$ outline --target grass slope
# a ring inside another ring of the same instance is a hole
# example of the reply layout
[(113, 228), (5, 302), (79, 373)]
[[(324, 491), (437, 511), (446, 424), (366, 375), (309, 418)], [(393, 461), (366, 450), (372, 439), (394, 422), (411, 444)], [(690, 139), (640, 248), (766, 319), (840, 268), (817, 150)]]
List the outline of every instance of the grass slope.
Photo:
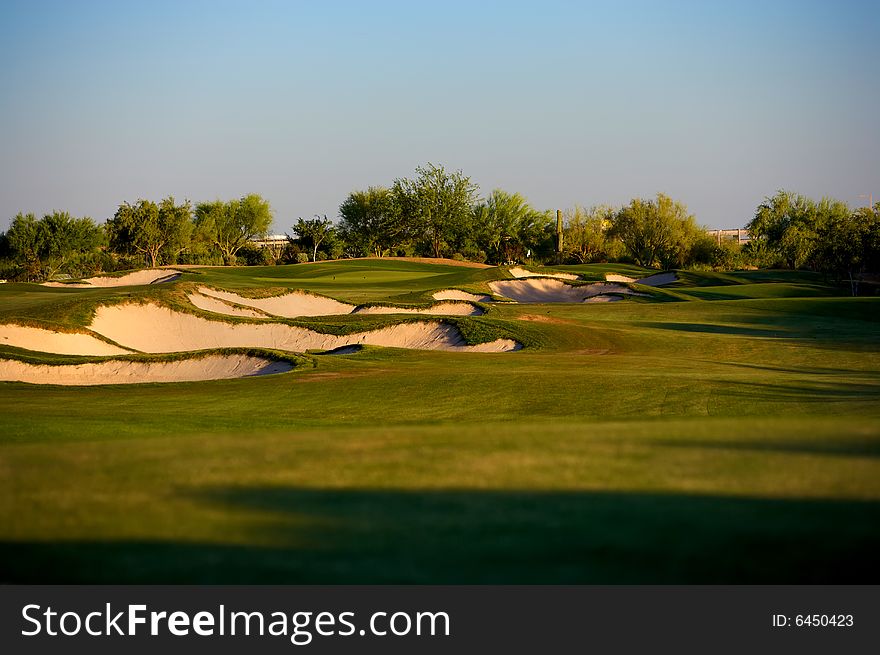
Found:
[[(530, 345), (518, 353), (480, 355), (367, 348), (356, 354), (311, 358), (315, 365), (270, 378), (127, 387), (62, 388), (0, 382), (0, 580), (33, 582), (504, 582), (508, 583), (645, 582), (880, 582), (880, 527), (880, 299), (835, 297), (815, 279), (760, 272), (726, 282), (713, 275), (691, 274), (660, 302), (648, 298), (603, 305), (503, 305), (465, 325), (501, 325)], [(369, 260), (259, 269), (200, 269), (181, 278), (232, 289), (305, 288), (351, 302), (429, 297), (432, 289), (478, 286), (503, 272), (423, 263)], [(0, 291), (0, 322), (6, 316), (76, 322), (83, 305), (142, 292), (46, 290), (30, 285), (5, 285)], [(141, 293), (175, 294), (179, 284)]]

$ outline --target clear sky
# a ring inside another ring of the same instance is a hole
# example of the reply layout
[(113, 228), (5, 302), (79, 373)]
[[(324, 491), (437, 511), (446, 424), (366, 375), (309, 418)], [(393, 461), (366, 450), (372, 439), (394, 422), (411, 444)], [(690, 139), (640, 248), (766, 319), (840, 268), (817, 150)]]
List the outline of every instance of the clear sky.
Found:
[(763, 197), (782, 187), (816, 197), (831, 195), (856, 205), (860, 194), (880, 195), (880, 1), (812, 1), (496, 2), (364, 2), (78, 1), (0, 1), (0, 230), (20, 211), (42, 213), (58, 208), (104, 221), (122, 201), (170, 196), (198, 201), (260, 193), (273, 204), (276, 231), (287, 231), (298, 216), (335, 215), (347, 192), (411, 175), (417, 165), (430, 162), (465, 171), (486, 194), (494, 188), (520, 192), (542, 209), (625, 201), (662, 191), (687, 203), (700, 222), (715, 228), (744, 226)]

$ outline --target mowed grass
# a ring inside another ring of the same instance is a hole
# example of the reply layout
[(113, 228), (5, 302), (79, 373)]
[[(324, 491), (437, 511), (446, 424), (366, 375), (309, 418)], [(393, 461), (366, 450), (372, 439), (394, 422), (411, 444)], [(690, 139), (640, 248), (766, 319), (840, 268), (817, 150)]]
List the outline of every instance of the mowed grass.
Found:
[[(605, 305), (494, 305), (488, 319), (519, 327), (533, 345), (513, 354), (418, 352), (372, 347), (354, 355), (315, 357), (316, 364), (282, 376), (186, 384), (69, 388), (0, 383), (0, 580), (28, 582), (401, 583), (880, 582), (880, 299), (836, 297), (816, 279), (796, 279), (772, 272), (732, 282), (685, 280), (676, 289), (691, 300), (658, 303), (627, 301)], [(348, 301), (426, 296), (435, 288), (476, 286), (500, 272), (393, 260), (254, 269), (203, 269), (187, 277), (230, 288), (305, 287)], [(30, 285), (0, 292), (0, 313), (47, 316), (73, 293), (49, 294)], [(752, 289), (748, 294), (713, 296), (720, 288)], [(113, 297), (128, 291), (84, 291)]]

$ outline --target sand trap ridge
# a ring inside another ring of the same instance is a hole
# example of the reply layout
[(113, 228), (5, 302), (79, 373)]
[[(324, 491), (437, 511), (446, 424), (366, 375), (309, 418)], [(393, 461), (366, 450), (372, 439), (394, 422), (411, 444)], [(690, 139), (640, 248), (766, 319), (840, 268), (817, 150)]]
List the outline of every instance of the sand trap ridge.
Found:
[(0, 344), (35, 351), (57, 354), (84, 355), (98, 356), (127, 354), (131, 352), (105, 342), (89, 334), (83, 333), (63, 332), (42, 328), (3, 323), (0, 327)]
[(414, 349), (472, 352), (500, 352), (518, 349), (520, 345), (511, 339), (502, 339), (478, 345), (468, 345), (457, 328), (437, 321), (410, 322), (345, 336), (330, 335), (307, 329), (278, 323), (240, 324), (208, 320), (154, 304), (122, 304), (99, 307), (90, 328), (94, 331), (122, 344), (144, 352), (157, 353), (232, 347), (260, 347), (298, 352), (309, 350), (330, 350), (348, 345), (363, 344)]
[(509, 271), (514, 277), (519, 279), (523, 278), (542, 277), (570, 280), (578, 280), (579, 276), (575, 274), (547, 272), (545, 273), (538, 273), (527, 270), (520, 267), (514, 267), (509, 269)]
[(493, 281), (489, 283), (490, 288), (497, 294), (521, 303), (582, 303), (591, 298), (606, 294), (641, 295), (622, 284), (603, 282), (577, 286), (549, 278), (530, 278), (525, 279)]
[(447, 300), (457, 300), (475, 302), (487, 302), (492, 300), (491, 296), (480, 294), (475, 294), (457, 289), (446, 289), (433, 293), (432, 297), (436, 300), (442, 301)]
[(293, 291), (282, 295), (264, 298), (248, 298), (232, 292), (203, 287), (199, 287), (198, 292), (206, 296), (232, 303), (254, 308), (271, 315), (280, 317), (293, 318), (304, 316), (319, 316), (345, 314), (349, 314), (355, 309), (354, 305), (343, 303), (327, 297), (300, 291)]
[(658, 287), (675, 282), (677, 278), (674, 272), (668, 272), (664, 273), (659, 273), (635, 281), (639, 284)]
[(192, 292), (187, 295), (188, 300), (196, 307), (205, 311), (231, 316), (258, 318), (262, 318), (268, 315), (255, 309), (250, 309), (243, 307), (238, 307), (231, 303), (212, 296), (204, 295), (198, 292)]
[(648, 286), (653, 286), (658, 287), (675, 282), (677, 278), (674, 272), (666, 272), (654, 274), (645, 278), (637, 279), (624, 275), (611, 273), (605, 274), (605, 280), (611, 282), (636, 283)]
[(180, 277), (182, 272), (168, 269), (148, 269), (137, 271), (116, 277), (112, 276), (102, 276), (87, 278), (79, 282), (68, 283), (56, 282), (44, 282), (43, 286), (63, 288), (101, 288), (158, 284), (173, 281)]
[[(459, 316), (480, 315), (484, 313), (481, 309), (467, 302), (441, 302), (426, 308), (421, 308), (390, 306), (357, 306), (340, 302), (328, 297), (301, 291), (293, 291), (282, 295), (265, 298), (248, 298), (229, 291), (200, 287), (197, 293), (187, 296), (195, 306), (205, 310), (232, 316), (263, 317), (267, 315), (289, 318), (350, 314), (354, 313), (369, 314), (425, 314)], [(262, 313), (249, 313), (240, 307), (236, 307), (232, 304), (255, 308)]]
[(36, 365), (16, 360), (0, 359), (0, 381), (14, 381), (43, 384), (89, 386), (93, 385), (196, 381), (237, 378), (285, 372), (294, 368), (290, 363), (246, 355), (208, 355), (210, 356), (163, 362), (144, 362), (120, 360), (67, 365)]
[(485, 314), (483, 310), (467, 302), (447, 301), (443, 301), (432, 305), (427, 308), (407, 308), (392, 306), (361, 306), (355, 309), (353, 313), (364, 314), (399, 314), (401, 313), (410, 314), (456, 316), (472, 316)]

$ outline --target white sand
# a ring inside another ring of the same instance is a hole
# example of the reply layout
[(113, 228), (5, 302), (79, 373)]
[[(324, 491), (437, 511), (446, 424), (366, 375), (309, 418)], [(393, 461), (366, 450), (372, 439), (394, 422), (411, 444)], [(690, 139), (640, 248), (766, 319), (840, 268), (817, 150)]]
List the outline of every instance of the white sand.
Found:
[(285, 372), (293, 368), (291, 364), (247, 355), (213, 355), (204, 357), (167, 362), (140, 362), (120, 360), (69, 365), (35, 365), (15, 360), (0, 359), (0, 381), (16, 381), (36, 384), (75, 385), (129, 384), (155, 382), (178, 382), (236, 378)]
[(254, 318), (263, 318), (267, 316), (266, 314), (257, 310), (239, 307), (225, 301), (199, 293), (194, 292), (187, 295), (188, 300), (196, 307), (205, 311), (231, 316), (247, 317)]
[(630, 283), (636, 282), (636, 279), (625, 275), (610, 273), (605, 273), (605, 280), (609, 282)]
[(0, 344), (41, 352), (58, 354), (89, 355), (95, 356), (128, 354), (128, 351), (107, 343), (89, 334), (79, 333), (61, 332), (40, 328), (10, 324), (2, 324), (0, 328)]
[(343, 336), (330, 335), (303, 328), (276, 323), (240, 324), (208, 320), (153, 304), (121, 304), (99, 307), (91, 326), (92, 330), (124, 345), (146, 352), (155, 353), (231, 347), (262, 347), (297, 352), (309, 350), (330, 350), (348, 345), (362, 344), (415, 349), (472, 352), (500, 352), (518, 349), (520, 345), (511, 339), (502, 339), (474, 346), (468, 345), (456, 327), (433, 321), (401, 324), (380, 329)]
[(669, 272), (665, 273), (659, 273), (635, 281), (639, 284), (657, 287), (675, 282), (677, 278), (674, 272)]
[[(197, 292), (204, 295), (200, 298), (194, 293), (188, 297), (195, 306), (205, 310), (232, 316), (263, 317), (267, 314), (280, 317), (293, 318), (357, 313), (362, 314), (410, 314), (464, 316), (484, 314), (483, 310), (467, 302), (440, 302), (428, 308), (421, 308), (386, 306), (356, 306), (340, 302), (320, 295), (297, 291), (278, 296), (261, 299), (246, 298), (232, 292), (200, 287)], [(249, 313), (241, 308), (235, 308), (231, 303), (256, 308), (265, 313)]]
[(456, 289), (446, 289), (434, 293), (432, 297), (436, 300), (456, 300), (476, 302), (486, 302), (492, 300), (491, 296), (475, 294)]
[(436, 303), (427, 308), (412, 308), (389, 306), (365, 306), (359, 307), (352, 313), (365, 314), (409, 314), (432, 315), (461, 316), (470, 316), (481, 315), (485, 313), (483, 310), (467, 302), (448, 301)]
[(614, 295), (598, 295), (591, 297), (587, 298), (582, 302), (587, 303), (603, 303), (620, 301), (624, 298)]
[(575, 280), (579, 279), (579, 276), (575, 274), (563, 273), (554, 273), (550, 272), (544, 273), (537, 273), (518, 267), (509, 268), (509, 272), (517, 279), (536, 277), (544, 277), (568, 280)]
[(547, 278), (531, 278), (527, 279), (505, 280), (490, 282), (489, 286), (497, 294), (522, 303), (581, 303), (592, 297), (607, 294), (644, 295), (636, 293), (624, 285), (618, 283), (600, 282), (587, 285), (575, 286), (558, 280)]
[(145, 269), (117, 277), (103, 276), (88, 278), (76, 283), (46, 282), (42, 286), (64, 288), (99, 288), (148, 285), (173, 281), (180, 277), (181, 272), (169, 269)]
[(275, 316), (290, 318), (306, 316), (316, 316), (350, 314), (356, 307), (327, 297), (300, 291), (295, 291), (278, 296), (263, 298), (248, 298), (232, 292), (213, 289), (206, 287), (199, 287), (199, 293), (228, 302), (254, 308)]

